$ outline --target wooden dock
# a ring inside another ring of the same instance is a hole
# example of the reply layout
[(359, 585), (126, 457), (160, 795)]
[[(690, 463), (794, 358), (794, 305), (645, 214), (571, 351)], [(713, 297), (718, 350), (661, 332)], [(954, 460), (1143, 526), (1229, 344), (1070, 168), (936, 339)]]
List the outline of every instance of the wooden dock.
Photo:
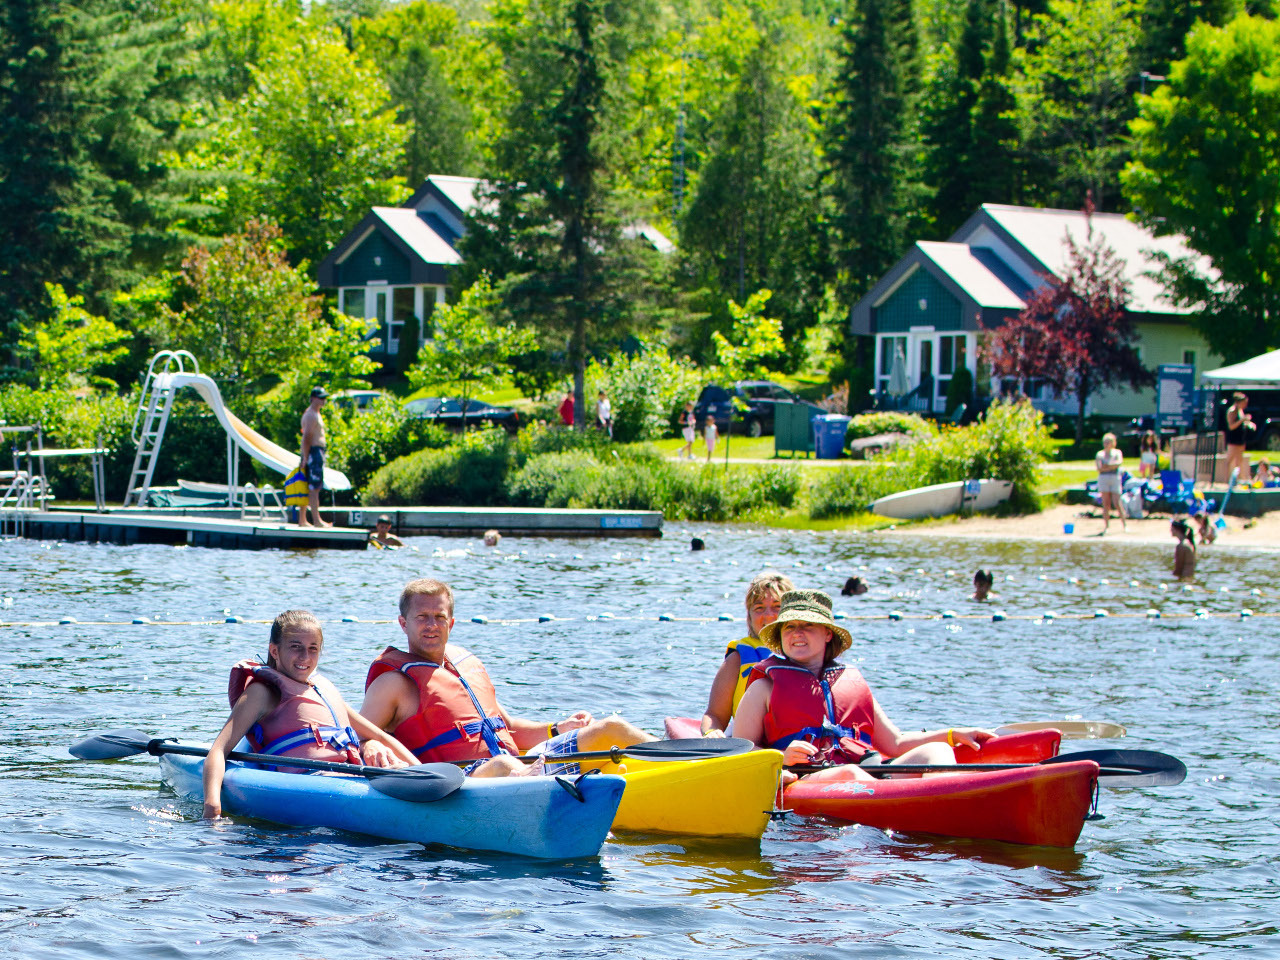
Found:
[(99, 513), (90, 509), (55, 506), (45, 510), (0, 509), (0, 529), (28, 538), (125, 544), (150, 543), (177, 544), (228, 549), (366, 549), (368, 534), (380, 514), (391, 516), (393, 532), (401, 536), (479, 536), (491, 528), (506, 536), (581, 537), (662, 537), (663, 516), (660, 512), (519, 508), (466, 508), (410, 507), (391, 510), (342, 508), (321, 510), (336, 526), (318, 529), (290, 524), (271, 517), (246, 517), (240, 508), (205, 506), (114, 508)]

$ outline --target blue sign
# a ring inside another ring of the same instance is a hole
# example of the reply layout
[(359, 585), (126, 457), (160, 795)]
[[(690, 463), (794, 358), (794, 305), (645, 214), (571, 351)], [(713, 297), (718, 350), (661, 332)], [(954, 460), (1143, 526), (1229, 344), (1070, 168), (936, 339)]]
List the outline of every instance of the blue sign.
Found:
[(1189, 429), (1195, 421), (1195, 367), (1189, 364), (1163, 364), (1158, 366), (1157, 377), (1156, 429), (1158, 433), (1165, 427)]
[(638, 529), (642, 527), (643, 521), (643, 517), (633, 516), (607, 516), (601, 518), (601, 527), (605, 529)]

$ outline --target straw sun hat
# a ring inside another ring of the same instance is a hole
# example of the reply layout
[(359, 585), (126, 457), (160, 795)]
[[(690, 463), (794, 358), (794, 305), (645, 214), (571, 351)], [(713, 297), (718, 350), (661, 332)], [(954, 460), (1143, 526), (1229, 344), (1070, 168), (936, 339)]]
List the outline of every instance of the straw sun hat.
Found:
[(849, 631), (835, 622), (832, 615), (832, 599), (825, 593), (815, 590), (793, 590), (783, 594), (781, 600), (781, 610), (776, 621), (760, 629), (760, 639), (773, 650), (782, 652), (781, 631), (785, 623), (797, 621), (820, 624), (829, 628), (833, 635), (829, 651), (829, 658), (837, 657), (851, 647), (852, 639)]

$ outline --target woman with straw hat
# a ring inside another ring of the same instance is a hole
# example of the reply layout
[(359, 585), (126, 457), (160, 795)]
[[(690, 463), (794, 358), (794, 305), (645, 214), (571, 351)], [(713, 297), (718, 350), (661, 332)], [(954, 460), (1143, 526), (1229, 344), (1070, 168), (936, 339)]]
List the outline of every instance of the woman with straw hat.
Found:
[[(735, 734), (752, 740), (761, 746), (782, 750), (785, 764), (858, 764), (872, 753), (914, 764), (955, 764), (954, 746), (961, 743), (975, 748), (995, 734), (979, 728), (958, 728), (902, 733), (883, 712), (857, 669), (836, 662), (836, 658), (852, 646), (851, 634), (832, 619), (832, 598), (818, 590), (798, 590), (785, 593), (778, 619), (760, 630), (760, 637), (776, 654), (755, 666), (735, 718)], [(859, 771), (859, 778), (872, 779)]]

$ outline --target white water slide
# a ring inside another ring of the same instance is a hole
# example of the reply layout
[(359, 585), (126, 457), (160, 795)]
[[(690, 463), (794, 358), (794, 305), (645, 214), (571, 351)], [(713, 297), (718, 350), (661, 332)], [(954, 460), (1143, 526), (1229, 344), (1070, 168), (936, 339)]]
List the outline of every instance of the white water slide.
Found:
[[(228, 437), (228, 486), (234, 490), (238, 487), (238, 457), (233, 456), (234, 450), (241, 450), (260, 463), (284, 476), (291, 474), (300, 464), (300, 455), (277, 445), (248, 426), (225, 407), (216, 381), (199, 372), (198, 362), (188, 351), (160, 351), (152, 358), (134, 423), (133, 438), (139, 447), (124, 504), (144, 503), (175, 395), (182, 387), (191, 387), (211, 409)], [(335, 491), (350, 489), (351, 485), (343, 473), (326, 467), (324, 471), (324, 488)]]

